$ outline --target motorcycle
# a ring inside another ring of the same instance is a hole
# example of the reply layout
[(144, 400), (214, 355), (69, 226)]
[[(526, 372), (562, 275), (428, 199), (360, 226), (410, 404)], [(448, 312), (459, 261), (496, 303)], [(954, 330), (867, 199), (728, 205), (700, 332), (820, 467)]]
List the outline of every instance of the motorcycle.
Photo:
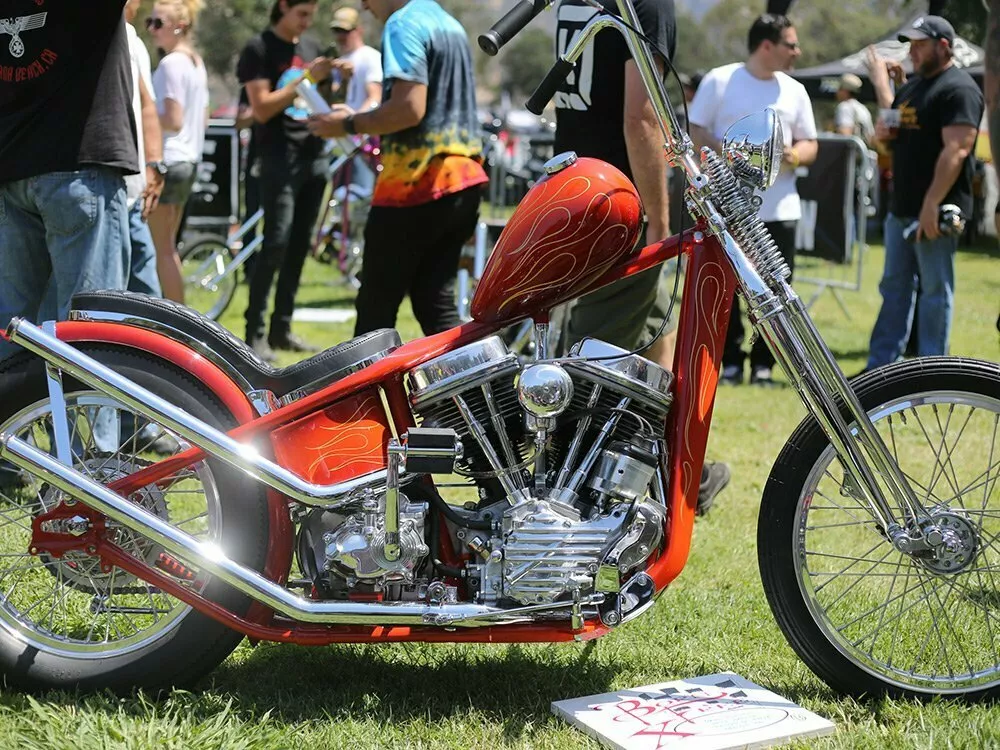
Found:
[[(532, 107), (544, 105), (598, 31), (624, 34), (663, 126), (665, 157), (685, 171), (695, 228), (638, 250), (643, 208), (635, 187), (616, 169), (593, 159), (557, 155), (511, 217), (476, 289), (470, 323), (405, 345), (392, 329), (369, 333), (286, 369), (271, 369), (214, 322), (172, 303), (112, 291), (81, 296), (69, 321), (38, 326), (15, 318), (6, 335), (25, 350), (0, 364), (0, 458), (27, 472), (0, 496), (0, 667), (6, 683), (22, 688), (150, 689), (189, 684), (219, 665), (242, 638), (302, 644), (409, 642), (565, 642), (594, 640), (642, 615), (680, 574), (688, 556), (731, 299), (737, 291), (809, 413), (778, 456), (764, 491), (758, 529), (759, 564), (770, 607), (790, 644), (815, 673), (841, 693), (980, 698), (996, 694), (1000, 678), (996, 587), (1000, 412), (1000, 366), (966, 359), (925, 359), (882, 368), (848, 384), (787, 279), (788, 271), (759, 218), (754, 190), (770, 186), (779, 170), (783, 136), (772, 111), (751, 116), (730, 128), (721, 154), (695, 148), (679, 127), (630, 0), (617, 0), (618, 14), (596, 13), (532, 98)], [(583, 340), (561, 359), (548, 356), (548, 310), (585, 292), (683, 254), (688, 258), (673, 371), (597, 340)], [(524, 0), (479, 41), (494, 53), (550, 2)], [(535, 360), (522, 363), (495, 333), (525, 318), (534, 321)], [(474, 500), (448, 503), (443, 479), (455, 473), (475, 491)], [(179, 444), (173, 455), (160, 456), (153, 443), (166, 434)]]

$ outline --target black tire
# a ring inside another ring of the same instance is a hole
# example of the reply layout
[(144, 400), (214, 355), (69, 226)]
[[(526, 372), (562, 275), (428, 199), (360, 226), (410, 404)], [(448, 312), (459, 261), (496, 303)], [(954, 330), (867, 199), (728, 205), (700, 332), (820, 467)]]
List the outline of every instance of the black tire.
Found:
[[(114, 641), (109, 625), (99, 624), (130, 616), (93, 610), (103, 591), (109, 608), (117, 597), (140, 593), (144, 584), (116, 569), (124, 578), (81, 579), (74, 571), (57, 572), (66, 562), (51, 559), (45, 564), (53, 584), (35, 562), (24, 601), (32, 598), (31, 585), (63, 593), (68, 622), (81, 617), (83, 622), (65, 626), (66, 634), (54, 632), (52, 623), (29, 623), (34, 614), (16, 610), (17, 591), (0, 601), (0, 675), (6, 685), (29, 690), (54, 689), (110, 690), (126, 695), (140, 688), (155, 691), (171, 687), (188, 687), (218, 665), (238, 644), (243, 636), (154, 589), (146, 589), (152, 621), (147, 637), (137, 625), (134, 636), (115, 621)], [(207, 510), (196, 523), (234, 559), (258, 571), (264, 567), (268, 535), (267, 499), (262, 487), (237, 471), (211, 459), (197, 468)], [(210, 424), (228, 430), (237, 424), (233, 416), (203, 385), (187, 373), (148, 354), (105, 345), (87, 345), (86, 353)], [(42, 361), (23, 352), (0, 364), (0, 431), (11, 431), (18, 424), (33, 424), (38, 410), (48, 410), (48, 394)], [(4, 510), (11, 519), (11, 508), (32, 509), (35, 497), (44, 498), (45, 485), (36, 488), (0, 488), (0, 542), (16, 548), (25, 534), (24, 529), (3, 530)], [(245, 596), (211, 577), (201, 590), (204, 596), (243, 616), (251, 603)], [(63, 378), (67, 403), (81, 404), (104, 396), (68, 378)], [(144, 451), (132, 437), (131, 449), (124, 444), (114, 456), (137, 462)], [(90, 631), (83, 635), (88, 609), (65, 604), (74, 597), (92, 598)], [(5, 578), (4, 591), (17, 576), (9, 576), (11, 562), (31, 558), (0, 557), (0, 578)], [(154, 556), (158, 550), (150, 544), (135, 536), (128, 538), (135, 551)], [(188, 485), (179, 493), (196, 496), (194, 501), (181, 499), (179, 508), (187, 512), (190, 502), (201, 502)], [(158, 606), (169, 607), (158, 622), (153, 612)], [(100, 627), (106, 627), (105, 648), (98, 639)], [(78, 580), (71, 591), (63, 590), (75, 575)], [(166, 513), (167, 500), (160, 499), (158, 509)], [(18, 616), (25, 631), (15, 635)], [(67, 638), (65, 648), (59, 649), (57, 638)], [(52, 593), (53, 609), (60, 594)], [(90, 466), (109, 454), (100, 454)], [(87, 440), (76, 436), (74, 444)], [(180, 526), (194, 534), (192, 526)]]
[(232, 259), (232, 253), (223, 240), (212, 236), (208, 236), (188, 243), (180, 253), (186, 304), (212, 320), (217, 320), (229, 306), (239, 282), (239, 269), (235, 270), (219, 282), (208, 286), (205, 282), (219, 274)]
[(1000, 577), (991, 572), (1000, 564), (1000, 507), (1000, 479), (1000, 364), (944, 357), (913, 360), (881, 368), (852, 381), (853, 388), (925, 507), (977, 543), (965, 559), (918, 560), (894, 549), (869, 513), (855, 498), (841, 493), (843, 473), (829, 442), (813, 418), (804, 419), (789, 439), (773, 467), (763, 495), (758, 528), (758, 556), (764, 589), (775, 618), (793, 649), (818, 676), (840, 692), (856, 695), (887, 695), (923, 698), (944, 695), (976, 700), (1000, 694), (1000, 616)]

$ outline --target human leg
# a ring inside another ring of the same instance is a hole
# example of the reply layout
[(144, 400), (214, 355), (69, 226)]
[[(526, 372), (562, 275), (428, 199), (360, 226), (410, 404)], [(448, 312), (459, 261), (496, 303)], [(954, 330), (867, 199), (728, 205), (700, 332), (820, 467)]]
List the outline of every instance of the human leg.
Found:
[(917, 356), (944, 355), (948, 354), (953, 309), (954, 287), (954, 259), (958, 243), (958, 236), (942, 236), (935, 240), (916, 243), (915, 255), (920, 277), (917, 310), (919, 315), (917, 349)]
[(889, 214), (885, 220), (884, 237), (886, 255), (883, 275), (879, 288), (883, 303), (872, 331), (867, 369), (871, 369), (896, 361), (902, 353), (911, 325), (918, 268), (914, 245), (903, 238), (903, 230), (913, 219)]
[(313, 231), (316, 224), (326, 185), (324, 163), (319, 161), (307, 166), (304, 173), (293, 182), (295, 192), (293, 216), (289, 232), (288, 245), (284, 260), (280, 268), (276, 286), (274, 308), (271, 318), (268, 338), (271, 347), (296, 351), (310, 351), (315, 350), (299, 339), (291, 337), (291, 323), (295, 301), (305, 260), (310, 249)]
[(127, 290), (161, 298), (162, 292), (157, 271), (157, 258), (154, 241), (148, 224), (142, 217), (142, 203), (137, 201), (129, 213), (129, 232), (131, 243), (131, 252), (130, 271), (127, 283)]
[(425, 226), (440, 226), (442, 230), (433, 243), (423, 243), (421, 256), (408, 290), (414, 313), (426, 336), (460, 325), (455, 292), (455, 285), (462, 248), (473, 234), (478, 220), (481, 195), (479, 188), (474, 187), (438, 200), (427, 206)]

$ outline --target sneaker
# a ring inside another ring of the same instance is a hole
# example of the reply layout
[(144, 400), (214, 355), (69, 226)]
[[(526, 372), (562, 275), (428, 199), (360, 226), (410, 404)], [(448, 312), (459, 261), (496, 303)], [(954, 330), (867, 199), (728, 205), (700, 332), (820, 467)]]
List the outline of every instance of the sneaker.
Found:
[(728, 465), (722, 462), (706, 461), (703, 466), (696, 510), (697, 516), (703, 516), (709, 511), (716, 497), (728, 484), (731, 478), (731, 473)]
[(313, 346), (300, 337), (294, 334), (289, 331), (282, 335), (273, 335), (268, 338), (268, 343), (272, 349), (286, 351), (301, 353), (314, 353), (320, 351), (319, 347)]
[(264, 336), (256, 336), (258, 337), (248, 338), (247, 342), (256, 355), (265, 362), (272, 363), (277, 359), (274, 351), (268, 343)]
[(770, 367), (757, 366), (752, 369), (750, 380), (750, 384), (766, 387), (770, 387), (776, 385), (775, 381), (772, 378), (772, 371)]
[(720, 382), (723, 384), (732, 385), (740, 385), (743, 381), (743, 368), (739, 365), (724, 365), (722, 371), (720, 378)]

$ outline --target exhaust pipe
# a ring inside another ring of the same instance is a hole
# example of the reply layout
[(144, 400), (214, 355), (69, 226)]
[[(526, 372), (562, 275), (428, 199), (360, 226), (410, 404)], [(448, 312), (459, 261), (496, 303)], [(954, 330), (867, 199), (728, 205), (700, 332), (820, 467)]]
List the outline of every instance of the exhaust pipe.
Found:
[(534, 605), (506, 610), (482, 605), (468, 604), (427, 605), (407, 602), (386, 602), (376, 603), (306, 600), (250, 569), (228, 558), (216, 545), (198, 540), (142, 507), (133, 503), (24, 441), (11, 435), (0, 434), (0, 456), (23, 468), (96, 511), (161, 545), (169, 552), (209, 573), (254, 600), (293, 620), (320, 624), (457, 626), (475, 627), (530, 621), (532, 614), (574, 607), (576, 611), (581, 604), (594, 605), (603, 601), (604, 594), (593, 594), (577, 602)]
[(251, 445), (241, 443), (219, 430), (194, 417), (183, 410), (25, 320), (15, 317), (7, 329), (10, 340), (24, 347), (81, 382), (111, 396), (131, 410), (171, 430), (209, 455), (246, 472), (262, 483), (304, 504), (334, 509), (338, 503), (363, 488), (384, 488), (387, 483), (387, 471), (382, 470), (332, 485), (320, 485), (309, 482), (259, 454)]

